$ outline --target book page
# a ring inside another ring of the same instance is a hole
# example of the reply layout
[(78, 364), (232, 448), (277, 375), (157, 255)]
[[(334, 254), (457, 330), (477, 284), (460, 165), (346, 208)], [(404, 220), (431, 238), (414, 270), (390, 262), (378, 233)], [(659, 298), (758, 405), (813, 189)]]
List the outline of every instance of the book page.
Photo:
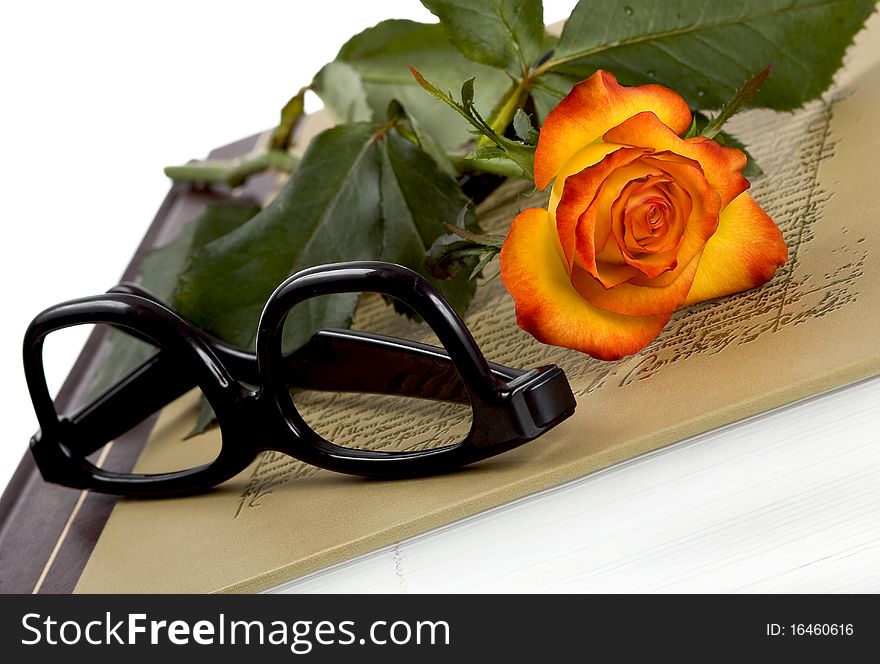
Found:
[[(514, 305), (498, 278), (480, 286), (465, 320), (489, 360), (522, 369), (554, 362), (565, 370), (578, 401), (577, 413), (548, 434), (515, 450), (448, 475), (403, 481), (368, 481), (320, 470), (278, 453), (262, 454), (247, 470), (211, 494), (155, 501), (119, 501), (77, 586), (77, 592), (188, 592), (251, 591), (267, 588), (480, 511), (584, 475), (701, 432), (879, 372), (880, 352), (875, 336), (880, 318), (880, 229), (875, 210), (880, 209), (880, 189), (875, 182), (880, 146), (875, 119), (880, 115), (880, 25), (875, 15), (848, 56), (849, 65), (824, 97), (791, 114), (752, 109), (735, 117), (728, 129), (746, 143), (766, 174), (754, 181), (751, 193), (782, 228), (791, 258), (765, 287), (680, 310), (655, 342), (636, 355), (614, 362), (602, 362), (569, 350), (542, 345), (515, 326)], [(460, 437), (462, 429), (448, 430), (449, 413), (423, 413), (424, 401), (406, 405), (402, 415), (375, 414), (368, 422), (362, 401), (345, 396), (312, 403), (312, 415), (333, 431), (353, 435), (375, 449), (419, 449)], [(164, 410), (135, 470), (145, 473), (174, 461), (196, 417), (197, 398), (193, 395)], [(546, 195), (512, 182), (495, 192), (477, 208), (485, 228), (501, 231), (520, 209), (545, 205)], [(365, 296), (357, 313), (354, 327), (417, 339), (430, 338), (428, 329), (393, 313), (381, 298)]]

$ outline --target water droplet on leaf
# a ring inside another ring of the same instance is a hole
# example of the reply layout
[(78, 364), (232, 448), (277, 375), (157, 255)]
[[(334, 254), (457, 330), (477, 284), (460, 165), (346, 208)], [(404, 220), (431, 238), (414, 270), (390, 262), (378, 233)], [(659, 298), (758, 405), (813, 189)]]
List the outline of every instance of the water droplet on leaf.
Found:
[(628, 15), (632, 15), (634, 11), (632, 7), (629, 6), (625, 6), (624, 9), (625, 14)]

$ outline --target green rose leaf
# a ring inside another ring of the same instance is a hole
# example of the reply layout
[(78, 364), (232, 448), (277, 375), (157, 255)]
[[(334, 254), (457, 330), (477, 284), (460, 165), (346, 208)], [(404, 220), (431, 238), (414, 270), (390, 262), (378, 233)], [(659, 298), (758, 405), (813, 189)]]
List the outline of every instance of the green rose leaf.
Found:
[(362, 81), (360, 73), (353, 66), (338, 60), (327, 64), (315, 76), (311, 86), (320, 96), (325, 105), (330, 111), (337, 123), (366, 122), (373, 120), (373, 111), (367, 100), (367, 91)]
[(450, 157), (436, 141), (432, 135), (412, 116), (407, 114), (404, 108), (397, 100), (393, 100), (389, 106), (388, 113), (388, 121), (398, 120), (397, 130), (405, 134), (414, 143), (432, 158), (437, 165), (448, 175), (452, 178), (457, 178), (457, 173)]
[[(454, 180), (444, 174), (428, 155), (396, 132), (391, 132), (380, 146), (382, 158), (381, 192), (382, 196), (383, 236), (381, 259), (403, 265), (425, 274), (425, 254), (438, 237), (446, 232), (445, 223), (455, 219), (464, 211), (463, 223), (470, 228), (477, 228), (475, 216), (468, 206), (469, 202)], [(460, 314), (464, 312), (475, 291), (475, 285), (463, 274), (447, 280), (438, 280), (427, 276)]]
[(713, 138), (720, 133), (723, 126), (731, 117), (754, 97), (765, 83), (772, 70), (772, 65), (768, 65), (746, 81), (733, 97), (725, 103), (718, 113), (701, 131), (701, 135), (709, 138)]
[[(515, 141), (497, 134), (477, 110), (474, 103), (474, 79), (469, 79), (461, 85), (461, 102), (455, 100), (449, 93), (445, 93), (414, 68), (410, 67), (413, 77), (424, 90), (451, 108), (469, 123), (474, 129), (471, 133), (477, 133), (494, 143), (514, 166), (512, 173), (505, 167), (503, 175), (509, 177), (521, 176), (532, 180), (535, 146), (519, 141)], [(486, 158), (487, 152), (479, 146), (473, 156), (481, 155), (481, 159)], [(475, 160), (465, 159), (460, 162), (461, 166), (475, 165)], [(490, 159), (499, 156), (497, 152), (491, 151)]]
[[(441, 108), (421, 92), (409, 73), (408, 65), (413, 65), (427, 72), (444, 88), (457, 88), (463, 80), (476, 76), (480, 77), (482, 98), (478, 106), (482, 112), (490, 112), (493, 101), (501, 97), (509, 84), (508, 76), (498, 69), (468, 60), (452, 45), (439, 24), (426, 24), (405, 20), (387, 20), (352, 37), (340, 50), (335, 61), (317, 73), (312, 87), (339, 121), (383, 121), (390, 102), (396, 98), (408, 112), (447, 151), (455, 150), (473, 138), (451, 110)], [(336, 66), (340, 63), (347, 65), (347, 71)]]
[[(453, 219), (468, 202), (455, 183), (428, 155), (401, 135), (393, 124), (355, 123), (331, 128), (313, 139), (299, 167), (273, 201), (246, 224), (198, 250), (180, 281), (175, 302), (180, 313), (232, 343), (248, 348), (253, 345), (260, 312), (271, 293), (289, 274), (317, 264), (347, 260), (384, 259), (422, 271), (425, 251), (445, 229), (443, 222)], [(359, 297), (355, 295), (313, 299), (299, 305), (285, 327), (285, 346), (300, 346), (320, 327), (348, 327)], [(435, 282), (461, 311), (472, 296), (472, 287), (463, 279)], [(469, 226), (476, 225), (471, 213)]]
[[(719, 2), (715, 0), (610, 0), (598, 3), (581, 0), (568, 20), (553, 55), (539, 69), (567, 77), (572, 84), (603, 68), (614, 73), (624, 85), (661, 83), (681, 94), (695, 108), (719, 108), (734, 95), (743, 80), (772, 61), (773, 73), (751, 104), (781, 110), (794, 109), (823, 92), (829, 85), (849, 43), (874, 9), (875, 0), (765, 0), (746, 2)], [(558, 77), (542, 87), (538, 78), (541, 112), (547, 107), (547, 90), (560, 88)]]
[(179, 276), (185, 269), (193, 252), (205, 245), (233, 231), (251, 219), (261, 210), (258, 205), (244, 205), (237, 203), (223, 202), (208, 204), (200, 214), (183, 226), (175, 238), (166, 244), (154, 250), (145, 258), (141, 270), (142, 285), (166, 303), (172, 301)]
[[(183, 315), (230, 342), (249, 349), (253, 345), (260, 313), (268, 298), (281, 281), (294, 271), (317, 264), (342, 260), (374, 258), (378, 253), (380, 242), (378, 205), (379, 193), (375, 185), (381, 171), (374, 144), (375, 127), (367, 124), (351, 124), (329, 129), (313, 139), (299, 167), (273, 201), (247, 223), (232, 233), (204, 246), (194, 254), (188, 269), (181, 277), (175, 299), (176, 306)], [(312, 300), (297, 308), (296, 320), (323, 326), (347, 326), (356, 303), (356, 297)], [(326, 301), (336, 304), (316, 312), (314, 303)]]
[[(462, 52), (468, 59), (495, 67), (508, 70), (515, 75), (524, 76), (542, 53), (544, 38), (543, 9), (541, 0), (422, 0), (422, 4), (438, 17), (452, 44)], [(429, 72), (433, 77), (438, 78), (434, 72)]]
[(299, 90), (285, 105), (281, 110), (279, 124), (274, 130), (271, 137), (270, 143), (271, 149), (282, 151), (286, 151), (291, 147), (293, 134), (297, 125), (304, 113), (304, 104), (305, 94), (308, 88), (304, 87)]
[(526, 112), (521, 109), (517, 109), (513, 119), (513, 125), (517, 136), (527, 145), (537, 145), (538, 137), (538, 131), (534, 128), (530, 117)]

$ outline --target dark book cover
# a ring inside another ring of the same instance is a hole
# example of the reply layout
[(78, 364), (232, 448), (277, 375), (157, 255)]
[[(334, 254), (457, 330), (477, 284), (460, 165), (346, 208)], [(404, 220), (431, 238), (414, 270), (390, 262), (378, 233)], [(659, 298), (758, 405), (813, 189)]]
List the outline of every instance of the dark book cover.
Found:
[[(0, 500), (0, 593), (71, 593), (117, 500), (114, 496), (79, 491), (45, 482), (27, 450)], [(138, 281), (142, 261), (154, 248), (169, 241), (184, 223), (194, 218), (206, 204), (228, 198), (228, 192), (212, 189), (199, 189), (176, 183), (171, 188), (119, 281)], [(56, 398), (59, 413), (77, 407), (95, 369), (107, 328), (96, 328), (85, 344)], [(155, 415), (117, 440), (104, 462), (120, 468), (133, 465), (155, 422)], [(263, 200), (272, 187), (274, 175), (262, 175), (252, 179), (236, 193), (236, 200)], [(257, 135), (212, 151), (212, 158), (231, 158), (247, 153), (258, 141)], [(114, 284), (108, 276), (108, 288)]]

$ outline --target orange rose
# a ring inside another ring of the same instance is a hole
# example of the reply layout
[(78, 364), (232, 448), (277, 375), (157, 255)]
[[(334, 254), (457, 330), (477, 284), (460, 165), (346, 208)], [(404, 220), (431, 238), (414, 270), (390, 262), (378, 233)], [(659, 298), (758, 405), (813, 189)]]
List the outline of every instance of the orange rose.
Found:
[(676, 308), (752, 288), (767, 282), (787, 257), (787, 249), (777, 226), (746, 192), (749, 184), (741, 172), (747, 162), (744, 153), (703, 137), (681, 139), (692, 123), (691, 112), (682, 97), (659, 85), (624, 87), (608, 72), (600, 71), (576, 86), (549, 115), (540, 132), (534, 166), (536, 185), (543, 190), (555, 177), (548, 209), (529, 208), (515, 217), (501, 252), (501, 277), (516, 304), (517, 324), (544, 343), (572, 348), (609, 361), (639, 351), (659, 334)]

